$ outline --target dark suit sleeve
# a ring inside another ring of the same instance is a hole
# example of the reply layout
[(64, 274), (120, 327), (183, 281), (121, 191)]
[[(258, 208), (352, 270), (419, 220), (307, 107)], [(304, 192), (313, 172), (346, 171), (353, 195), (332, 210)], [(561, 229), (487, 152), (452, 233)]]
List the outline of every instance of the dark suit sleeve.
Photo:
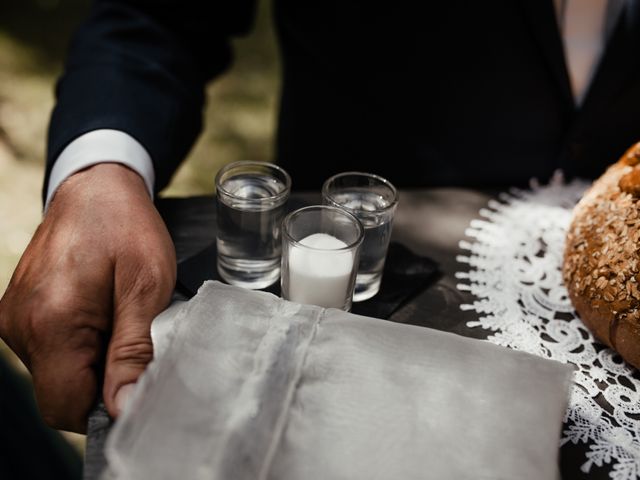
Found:
[(254, 0), (95, 0), (87, 19), (77, 32), (71, 44), (64, 74), (56, 87), (57, 103), (52, 115), (49, 132), (45, 182), (45, 191), (53, 163), (67, 144), (82, 134), (97, 129), (116, 129), (128, 133), (145, 147), (153, 160), (156, 173), (156, 190), (162, 189), (190, 148), (201, 129), (205, 83), (223, 71), (231, 61), (230, 38), (245, 33), (251, 28), (255, 11)]

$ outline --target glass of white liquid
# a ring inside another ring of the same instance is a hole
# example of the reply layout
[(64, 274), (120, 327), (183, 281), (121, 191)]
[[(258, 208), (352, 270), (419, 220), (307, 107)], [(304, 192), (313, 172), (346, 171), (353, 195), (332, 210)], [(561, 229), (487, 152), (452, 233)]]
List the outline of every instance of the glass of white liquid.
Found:
[(348, 311), (351, 307), (360, 247), (363, 240), (364, 230), (358, 219), (343, 209), (327, 206), (310, 206), (292, 212), (285, 219), (282, 226), (283, 240), (281, 290), (283, 298), (297, 303), (312, 304), (327, 308), (336, 308)]
[(364, 226), (364, 240), (362, 245), (353, 301), (357, 302), (372, 298), (379, 290), (387, 251), (391, 235), (394, 214), (398, 201), (398, 194), (396, 188), (387, 180), (374, 174), (358, 172), (344, 172), (327, 179), (322, 188), (323, 204), (336, 206), (346, 210), (358, 218)]
[(230, 164), (221, 169), (216, 177), (217, 213), (217, 268), (221, 277), (230, 284), (252, 289), (264, 288), (276, 282), (280, 276), (281, 238), (280, 228), (285, 211), (285, 204), (289, 196), (291, 185), (290, 176), (281, 168), (273, 164), (264, 162), (241, 161)]

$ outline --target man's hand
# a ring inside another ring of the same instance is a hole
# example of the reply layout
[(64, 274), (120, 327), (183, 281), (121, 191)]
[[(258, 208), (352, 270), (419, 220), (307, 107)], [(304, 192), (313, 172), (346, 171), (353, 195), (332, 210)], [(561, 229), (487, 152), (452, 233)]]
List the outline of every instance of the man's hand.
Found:
[(37, 400), (44, 419), (55, 428), (84, 432), (86, 417), (96, 398), (99, 387), (97, 371), (106, 354), (103, 394), (108, 411), (116, 417), (128, 392), (153, 356), (150, 328), (151, 320), (168, 305), (175, 284), (176, 272), (175, 250), (165, 226), (147, 192), (144, 182), (136, 173), (119, 164), (99, 164), (73, 175), (58, 190), (45, 217), (22, 257), (0, 304), (0, 335), (22, 360), (32, 373)]

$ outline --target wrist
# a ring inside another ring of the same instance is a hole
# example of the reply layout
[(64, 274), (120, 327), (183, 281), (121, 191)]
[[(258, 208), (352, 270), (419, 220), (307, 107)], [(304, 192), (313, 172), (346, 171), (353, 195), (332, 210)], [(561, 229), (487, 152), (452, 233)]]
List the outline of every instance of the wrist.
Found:
[(121, 201), (152, 202), (151, 198), (143, 178), (135, 171), (120, 163), (100, 163), (81, 170), (68, 177), (59, 187), (51, 202), (49, 209), (57, 208), (56, 205), (71, 203), (76, 204), (93, 204), (107, 201), (111, 203)]

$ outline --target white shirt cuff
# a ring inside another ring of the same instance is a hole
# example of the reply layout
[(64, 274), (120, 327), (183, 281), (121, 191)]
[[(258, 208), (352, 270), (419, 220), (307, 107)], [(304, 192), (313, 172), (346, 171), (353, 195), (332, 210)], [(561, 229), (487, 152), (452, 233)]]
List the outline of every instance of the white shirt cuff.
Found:
[(89, 132), (80, 136), (67, 145), (55, 162), (50, 174), (45, 205), (45, 211), (58, 188), (67, 178), (81, 170), (100, 163), (120, 163), (137, 172), (143, 179), (152, 198), (154, 190), (155, 174), (151, 157), (143, 146), (136, 140), (125, 132), (108, 129), (102, 129)]

